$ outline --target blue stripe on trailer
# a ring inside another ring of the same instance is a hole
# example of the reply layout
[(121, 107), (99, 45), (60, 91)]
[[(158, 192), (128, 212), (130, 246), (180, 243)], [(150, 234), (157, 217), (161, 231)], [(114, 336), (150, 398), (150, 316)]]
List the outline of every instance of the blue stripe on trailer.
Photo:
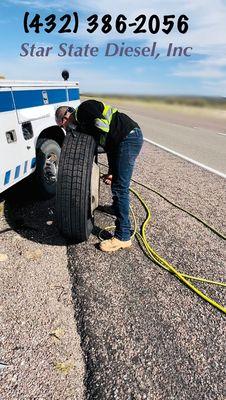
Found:
[[(34, 90), (23, 90), (13, 91), (13, 97), (12, 95), (11, 91), (7, 91), (1, 92), (0, 90), (0, 111), (11, 111), (15, 109), (13, 101), (14, 96), (15, 107), (19, 110), (19, 109), (30, 108), (44, 105), (44, 99), (47, 96), (43, 96), (43, 92), (47, 93), (48, 100), (48, 104), (52, 104), (56, 103), (67, 102), (68, 101), (67, 96), (67, 91), (66, 87), (61, 89), (52, 89), (44, 90), (46, 89)], [(74, 89), (68, 89), (69, 102), (70, 101), (79, 99), (79, 89), (78, 88)]]
[(20, 109), (38, 106), (42, 105), (43, 103), (42, 95), (42, 91), (38, 90), (24, 91), (26, 90), (22, 91), (14, 91), (13, 93), (16, 109)]
[(79, 89), (68, 89), (69, 101), (76, 100), (80, 99), (79, 98)]
[(4, 185), (7, 185), (8, 184), (10, 180), (11, 170), (7, 171), (5, 174)]
[(34, 157), (31, 161), (31, 168), (34, 168), (36, 165), (36, 158)]
[(0, 91), (0, 112), (11, 111), (15, 109), (14, 106), (12, 95), (11, 91)]
[(67, 102), (67, 96), (66, 89), (62, 89), (60, 90), (47, 90), (48, 97), (49, 103), (50, 104), (61, 102)]
[(18, 178), (20, 174), (20, 170), (21, 166), (19, 164), (16, 168), (15, 172), (14, 179), (17, 179)]
[(28, 161), (25, 161), (24, 168), (24, 172), (23, 170), (24, 174), (28, 172), (27, 171)]
[(66, 89), (52, 89), (48, 90), (29, 90), (13, 91), (13, 94), (16, 108), (19, 109), (35, 107), (44, 105), (43, 94), (42, 92), (47, 92), (48, 98), (48, 104), (50, 104), (62, 102), (67, 102), (67, 100)]

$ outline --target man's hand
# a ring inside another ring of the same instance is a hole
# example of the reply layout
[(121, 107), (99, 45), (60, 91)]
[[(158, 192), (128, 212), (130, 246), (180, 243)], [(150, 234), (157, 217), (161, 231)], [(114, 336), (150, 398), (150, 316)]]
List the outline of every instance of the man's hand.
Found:
[(103, 176), (103, 182), (107, 185), (111, 185), (112, 184), (112, 180), (113, 176), (110, 174), (106, 174), (104, 175)]

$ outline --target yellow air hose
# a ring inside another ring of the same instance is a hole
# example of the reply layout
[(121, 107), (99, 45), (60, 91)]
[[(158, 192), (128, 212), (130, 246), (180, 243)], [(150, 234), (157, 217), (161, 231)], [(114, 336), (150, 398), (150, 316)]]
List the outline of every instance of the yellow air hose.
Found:
[(200, 278), (189, 276), (191, 275), (184, 274), (178, 271), (175, 267), (160, 256), (158, 254), (150, 245), (147, 240), (146, 235), (146, 227), (151, 218), (151, 214), (150, 210), (144, 201), (138, 193), (132, 189), (130, 189), (133, 194), (138, 198), (144, 207), (147, 213), (147, 217), (142, 226), (141, 231), (141, 235), (136, 229), (136, 237), (137, 235), (139, 240), (143, 243), (144, 247), (151, 259), (155, 262), (160, 266), (166, 269), (171, 272), (186, 285), (195, 292), (202, 298), (224, 313), (226, 314), (226, 308), (221, 305), (208, 296), (206, 295), (193, 284), (189, 282), (186, 278), (197, 280), (202, 282), (215, 284), (226, 287), (226, 284), (223, 282), (217, 282), (208, 280), (204, 278)]
[[(191, 276), (178, 271), (173, 265), (169, 263), (163, 258), (152, 248), (147, 239), (146, 234), (146, 228), (151, 219), (151, 212), (149, 208), (145, 202), (142, 198), (134, 189), (130, 188), (130, 191), (138, 198), (140, 202), (143, 206), (147, 214), (146, 218), (142, 225), (141, 234), (138, 230), (137, 222), (136, 217), (132, 208), (131, 207), (131, 211), (134, 223), (134, 231), (132, 237), (132, 239), (135, 235), (137, 239), (145, 253), (151, 260), (161, 267), (167, 270), (173, 274), (181, 281), (203, 299), (222, 312), (226, 315), (226, 308), (205, 294), (193, 284), (186, 279), (188, 279), (221, 286), (226, 287), (226, 283), (222, 282), (215, 281), (204, 278)], [(225, 240), (225, 236), (209, 225), (198, 217), (185, 210), (181, 207), (176, 205), (172, 202), (159, 193), (146, 186), (142, 184), (141, 185), (148, 189), (153, 191), (160, 196), (170, 203), (183, 211), (187, 213), (201, 222), (219, 236)], [(109, 226), (100, 231), (99, 236), (100, 240), (104, 240), (101, 236), (101, 232), (111, 230), (115, 228), (115, 226)], [(140, 183), (134, 181), (138, 184)]]
[(152, 188), (151, 188), (144, 184), (133, 179), (132, 180), (133, 182), (151, 191), (159, 196), (165, 200), (170, 204), (182, 211), (186, 213), (195, 219), (199, 222), (200, 222), (210, 230), (221, 238), (225, 240), (226, 240), (226, 236), (210, 225), (205, 221), (196, 215), (187, 210), (186, 210), (177, 204), (170, 200), (159, 192)]

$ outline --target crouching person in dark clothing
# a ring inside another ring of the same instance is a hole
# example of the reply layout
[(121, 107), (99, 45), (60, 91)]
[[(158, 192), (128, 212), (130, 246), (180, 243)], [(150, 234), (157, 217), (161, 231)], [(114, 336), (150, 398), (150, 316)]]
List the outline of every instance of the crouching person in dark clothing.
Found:
[(116, 227), (113, 238), (100, 242), (100, 250), (110, 252), (129, 247), (132, 245), (131, 238), (131, 224), (129, 216), (129, 189), (136, 158), (140, 152), (143, 142), (143, 136), (138, 124), (125, 114), (120, 112), (116, 109), (99, 101), (93, 100), (87, 100), (82, 103), (75, 109), (65, 106), (59, 107), (56, 111), (56, 123), (66, 129), (70, 124), (76, 125), (81, 132), (94, 136), (98, 144), (104, 148), (108, 157), (109, 169), (108, 173), (104, 178), (105, 183), (111, 183), (113, 202), (112, 207), (116, 216)]

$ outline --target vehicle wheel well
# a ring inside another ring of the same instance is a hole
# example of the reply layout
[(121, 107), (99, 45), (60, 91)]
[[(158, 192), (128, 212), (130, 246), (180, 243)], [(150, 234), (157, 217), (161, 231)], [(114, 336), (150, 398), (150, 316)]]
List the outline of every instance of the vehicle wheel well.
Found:
[(38, 138), (39, 139), (50, 139), (55, 140), (62, 148), (62, 146), (65, 136), (64, 132), (60, 127), (56, 126), (51, 126), (53, 127), (49, 127), (41, 132)]

